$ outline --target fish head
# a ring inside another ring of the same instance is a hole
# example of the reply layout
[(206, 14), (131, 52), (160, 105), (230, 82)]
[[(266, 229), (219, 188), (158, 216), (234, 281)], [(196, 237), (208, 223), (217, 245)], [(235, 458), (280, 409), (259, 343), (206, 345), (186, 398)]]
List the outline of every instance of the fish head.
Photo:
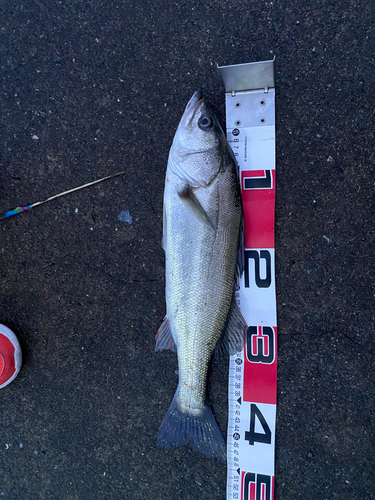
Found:
[(169, 156), (169, 168), (184, 181), (189, 183), (193, 187), (208, 186), (217, 175), (222, 167), (223, 163), (223, 153), (227, 148), (227, 142), (222, 129), (214, 113), (209, 107), (200, 91), (196, 91), (187, 105), (175, 135)]

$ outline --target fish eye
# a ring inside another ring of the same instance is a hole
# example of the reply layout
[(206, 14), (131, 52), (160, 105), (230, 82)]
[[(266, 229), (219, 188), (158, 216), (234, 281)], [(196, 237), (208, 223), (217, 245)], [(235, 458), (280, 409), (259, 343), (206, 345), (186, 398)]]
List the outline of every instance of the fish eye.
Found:
[(203, 130), (207, 130), (211, 128), (213, 124), (213, 121), (211, 117), (207, 115), (202, 115), (199, 119), (198, 124), (199, 128), (200, 128)]

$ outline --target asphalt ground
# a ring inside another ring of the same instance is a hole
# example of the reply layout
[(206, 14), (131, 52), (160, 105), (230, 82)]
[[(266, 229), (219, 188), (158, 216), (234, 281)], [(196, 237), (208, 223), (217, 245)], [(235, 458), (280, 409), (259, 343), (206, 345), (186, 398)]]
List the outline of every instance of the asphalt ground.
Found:
[[(31, 203), (124, 169), (126, 174), (0, 222), (0, 320), (18, 334), (25, 362), (17, 379), (0, 392), (0, 498), (16, 500), (225, 499), (226, 469), (189, 448), (167, 451), (156, 447), (156, 433), (177, 387), (176, 358), (171, 352), (154, 353), (154, 335), (164, 316), (164, 255), (161, 247), (163, 184), (169, 149), (183, 110), (194, 91), (201, 88), (225, 126), (224, 90), (216, 66), (276, 58), (277, 165), (276, 264), (279, 346), (275, 500), (350, 500), (375, 498), (374, 487), (374, 221), (374, 2), (357, 0), (189, 2), (52, 1), (0, 3), (0, 212)], [(227, 421), (227, 361), (214, 364), (210, 376), (210, 401), (224, 435)]]

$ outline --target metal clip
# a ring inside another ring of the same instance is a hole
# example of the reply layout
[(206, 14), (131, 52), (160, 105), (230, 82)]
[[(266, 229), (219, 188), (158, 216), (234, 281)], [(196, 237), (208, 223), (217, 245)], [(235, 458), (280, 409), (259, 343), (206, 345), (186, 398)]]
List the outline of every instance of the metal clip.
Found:
[(268, 93), (269, 89), (267, 85), (264, 89), (264, 93)]
[(231, 91), (231, 96), (234, 97), (236, 96), (236, 91), (234, 90)]

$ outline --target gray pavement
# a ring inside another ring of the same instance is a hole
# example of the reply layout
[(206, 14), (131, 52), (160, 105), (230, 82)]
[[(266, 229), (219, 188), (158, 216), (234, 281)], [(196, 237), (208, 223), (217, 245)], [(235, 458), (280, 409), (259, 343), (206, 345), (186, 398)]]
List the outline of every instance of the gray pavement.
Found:
[[(172, 451), (156, 448), (156, 433), (177, 386), (176, 357), (170, 352), (154, 353), (154, 335), (165, 314), (164, 287), (164, 255), (161, 247), (163, 183), (169, 148), (184, 107), (195, 90), (201, 88), (225, 125), (224, 90), (215, 66), (271, 59), (276, 54), (277, 169), (276, 250), (279, 340), (278, 401), (276, 449), (276, 500), (361, 500), (374, 498), (374, 257), (374, 9), (371, 1), (290, 1), (120, 2), (66, 0), (50, 2), (1, 2), (0, 13), (0, 212), (33, 202), (126, 168), (128, 174), (0, 222), (0, 321), (13, 329), (20, 339), (25, 361), (17, 380), (0, 392), (0, 496), (10, 500), (225, 499), (226, 466), (211, 462), (189, 448)], [(227, 361), (212, 365), (209, 390), (214, 412), (225, 434), (227, 417)], [(128, 211), (132, 222), (118, 219)]]

